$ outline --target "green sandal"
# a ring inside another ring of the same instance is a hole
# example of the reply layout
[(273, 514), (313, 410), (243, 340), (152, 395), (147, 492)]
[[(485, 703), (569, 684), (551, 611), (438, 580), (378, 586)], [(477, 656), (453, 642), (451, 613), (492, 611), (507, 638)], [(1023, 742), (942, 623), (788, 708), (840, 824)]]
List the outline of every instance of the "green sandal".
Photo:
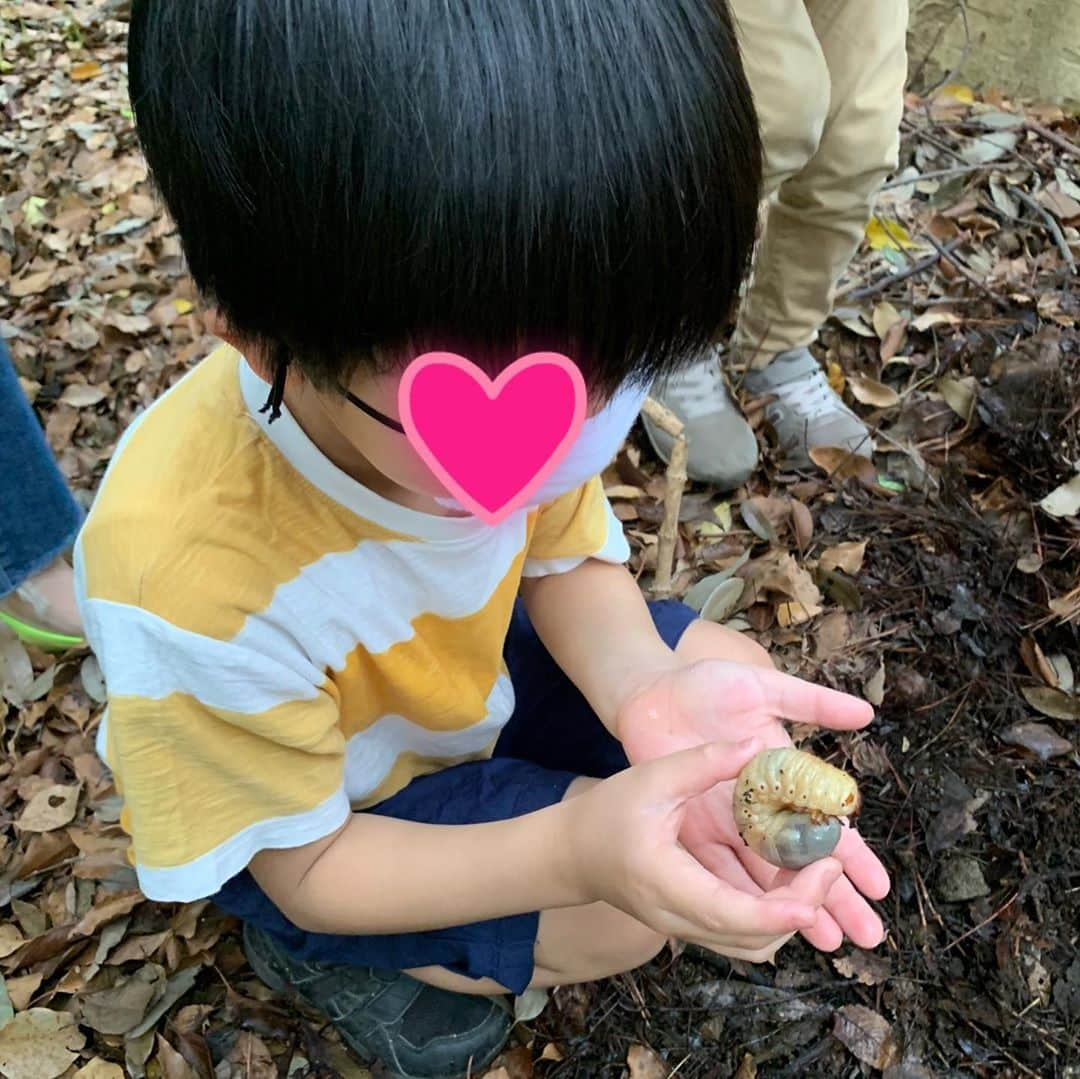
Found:
[(48, 630), (20, 619), (0, 608), (0, 620), (11, 628), (17, 637), (24, 643), (52, 652), (61, 652), (86, 646), (84, 638)]

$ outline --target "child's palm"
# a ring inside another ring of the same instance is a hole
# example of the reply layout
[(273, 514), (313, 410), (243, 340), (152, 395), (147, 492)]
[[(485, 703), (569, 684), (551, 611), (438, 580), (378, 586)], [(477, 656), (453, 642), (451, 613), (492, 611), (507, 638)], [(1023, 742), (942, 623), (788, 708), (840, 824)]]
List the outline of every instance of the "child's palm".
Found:
[[(792, 743), (779, 718), (842, 729), (863, 727), (873, 715), (868, 705), (854, 698), (767, 669), (718, 661), (706, 660), (663, 675), (631, 701), (619, 718), (619, 733), (632, 762), (644, 761), (707, 741), (733, 742), (750, 737), (759, 738), (766, 747), (785, 747)], [(738, 836), (733, 813), (733, 781), (724, 781), (689, 803), (679, 838), (683, 845), (721, 880), (755, 895), (785, 885), (793, 874), (775, 868), (753, 853)], [(881, 940), (881, 922), (860, 893), (878, 899), (888, 892), (889, 880), (883, 866), (854, 829), (846, 829), (835, 855), (844, 865), (845, 875), (836, 882), (816, 925), (804, 934), (813, 945), (828, 950), (840, 945), (844, 932), (860, 946), (873, 946)]]

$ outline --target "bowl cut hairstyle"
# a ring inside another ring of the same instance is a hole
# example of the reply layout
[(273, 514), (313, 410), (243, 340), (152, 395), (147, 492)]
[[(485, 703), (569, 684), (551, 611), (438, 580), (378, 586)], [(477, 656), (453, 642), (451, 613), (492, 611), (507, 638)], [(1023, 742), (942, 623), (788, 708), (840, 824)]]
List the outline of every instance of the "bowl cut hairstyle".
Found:
[(725, 0), (134, 0), (129, 34), (129, 79), (138, 136), (158, 190), (177, 225), (191, 273), (206, 300), (217, 305), (231, 328), (282, 362), (293, 362), (319, 389), (342, 383), (363, 365), (383, 372), (428, 349), (460, 351), (493, 375), (525, 351), (556, 350), (574, 358), (592, 391), (608, 393), (628, 381), (645, 383), (698, 357), (728, 320), (754, 243), (761, 179), (761, 152), (756, 117)]

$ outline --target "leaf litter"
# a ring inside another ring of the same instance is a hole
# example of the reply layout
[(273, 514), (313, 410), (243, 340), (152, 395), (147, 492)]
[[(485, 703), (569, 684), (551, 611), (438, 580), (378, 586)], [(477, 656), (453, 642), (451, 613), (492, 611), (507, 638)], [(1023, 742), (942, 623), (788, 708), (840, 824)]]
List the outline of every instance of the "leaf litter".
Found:
[[(685, 499), (675, 551), (675, 595), (697, 588), (695, 605), (766, 646), (783, 669), (878, 700), (879, 721), (856, 739), (800, 730), (820, 752), (858, 772), (867, 801), (858, 826), (891, 869), (895, 892), (882, 908), (890, 938), (881, 950), (834, 959), (832, 971), (801, 941), (786, 946), (775, 967), (758, 967), (686, 950), (616, 979), (558, 990), (544, 1014), (524, 1025), (497, 1067), (499, 1076), (628, 1074), (698, 1076), (839, 1075), (859, 1064), (893, 1075), (1044, 1072), (1080, 1052), (1080, 971), (1069, 936), (1080, 921), (1076, 874), (1080, 856), (1074, 823), (1078, 702), (1070, 658), (1080, 655), (1080, 534), (1075, 489), (1080, 450), (1080, 308), (1073, 264), (1080, 251), (1079, 119), (1056, 107), (1033, 108), (956, 84), (925, 100), (909, 94), (899, 183), (888, 186), (816, 349), (832, 384), (874, 429), (875, 461), (825, 446), (803, 472), (781, 468), (760, 403), (744, 401), (764, 452), (761, 467), (739, 492), (691, 488)], [(368, 1077), (327, 1024), (278, 1001), (246, 968), (235, 923), (205, 903), (179, 907), (149, 903), (136, 891), (114, 789), (92, 746), (104, 699), (99, 669), (87, 655), (51, 657), (24, 647), (0, 627), (0, 693), (5, 703), (0, 890), (0, 1073), (11, 1079), (223, 1076)], [(4, 2), (0, 103), (11, 120), (0, 153), (0, 320), (21, 380), (75, 496), (88, 505), (124, 428), (212, 347), (172, 226), (157, 207), (133, 138), (123, 75), (126, 4), (70, 0), (63, 5)], [(655, 572), (664, 467), (635, 435), (604, 478), (632, 545), (632, 568), (647, 589)]]

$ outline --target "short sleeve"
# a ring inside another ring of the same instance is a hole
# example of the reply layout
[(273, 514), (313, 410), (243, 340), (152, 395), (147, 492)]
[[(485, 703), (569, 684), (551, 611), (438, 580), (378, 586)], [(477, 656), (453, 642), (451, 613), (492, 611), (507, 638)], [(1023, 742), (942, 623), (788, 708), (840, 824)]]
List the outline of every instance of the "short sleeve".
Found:
[(568, 572), (590, 558), (620, 564), (629, 559), (630, 551), (621, 524), (615, 516), (606, 497), (599, 476), (541, 508), (531, 536), (523, 571), (524, 577), (539, 577)]
[(98, 749), (112, 771), (124, 804), (121, 823), (132, 838), (133, 859), (140, 887), (149, 898), (160, 901), (189, 901), (212, 895), (263, 849), (301, 846), (330, 834), (348, 818), (350, 807), (344, 783), (345, 747), (333, 688), (298, 654), (290, 658), (276, 630), (254, 618), (237, 634), (225, 640), (181, 627), (146, 608), (86, 595), (80, 582), (82, 611), (88, 639), (100, 662), (109, 692), (108, 709), (98, 735)]

